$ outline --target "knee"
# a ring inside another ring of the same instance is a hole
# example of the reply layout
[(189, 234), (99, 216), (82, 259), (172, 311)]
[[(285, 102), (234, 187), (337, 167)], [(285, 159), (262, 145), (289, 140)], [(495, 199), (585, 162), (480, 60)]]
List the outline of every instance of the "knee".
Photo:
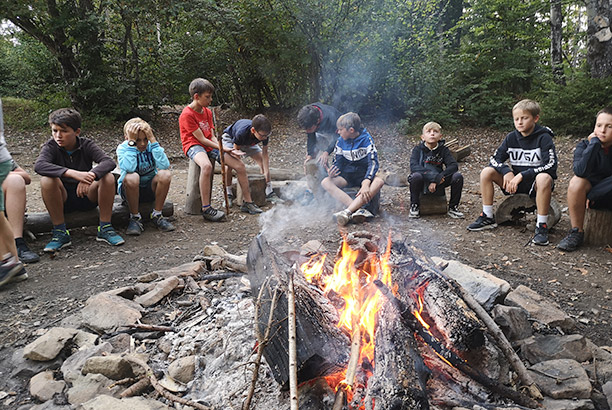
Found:
[(553, 180), (553, 179), (549, 174), (545, 173), (541, 173), (536, 176), (536, 187), (545, 188), (543, 189), (548, 189), (552, 188)]
[(1, 187), (9, 194), (17, 194), (23, 192), (25, 195), (26, 187), (25, 180), (19, 175), (13, 173), (9, 173), (6, 178)]
[(321, 185), (325, 190), (329, 189), (332, 184), (333, 186), (333, 184), (330, 177), (328, 177), (330, 176), (326, 177), (321, 181)]
[(464, 179), (463, 175), (459, 172), (455, 172), (452, 176), (451, 179), (451, 183), (462, 183)]
[(139, 174), (134, 172), (135, 173), (130, 173), (126, 174), (125, 179), (124, 177), (123, 183), (126, 187), (127, 188), (134, 188), (139, 186), (140, 180), (140, 176)]
[(203, 177), (210, 177), (210, 176), (212, 173), (213, 167), (212, 169), (212, 165), (210, 162), (206, 162), (208, 163), (198, 164), (200, 167), (200, 175)]
[(408, 178), (410, 184), (415, 184), (419, 185), (423, 183), (423, 175), (419, 173), (412, 173), (411, 175), (410, 173), (409, 180)]
[(170, 183), (172, 178), (172, 174), (170, 170), (159, 170), (156, 176), (158, 180), (158, 183), (166, 184)]
[(41, 190), (43, 193), (56, 188), (60, 186), (61, 182), (60, 178), (55, 177), (51, 177), (43, 176), (40, 180), (40, 184)]
[(570, 181), (568, 187), (568, 195), (588, 192), (590, 190), (591, 186), (590, 182), (586, 179), (578, 176), (573, 176)]
[(481, 171), (480, 176), (480, 180), (483, 181), (493, 181), (494, 177), (497, 172), (498, 171), (491, 167), (486, 167)]

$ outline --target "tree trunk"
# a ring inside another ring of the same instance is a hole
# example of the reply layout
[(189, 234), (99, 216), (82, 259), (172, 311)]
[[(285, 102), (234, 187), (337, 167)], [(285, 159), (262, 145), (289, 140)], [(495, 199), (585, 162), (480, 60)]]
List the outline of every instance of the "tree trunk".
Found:
[(588, 38), (587, 59), (591, 72), (591, 77), (596, 78), (605, 78), (612, 75), (612, 33), (610, 29), (610, 21), (612, 17), (612, 6), (609, 0), (586, 0), (587, 12), (587, 19), (588, 23), (587, 32)]
[(551, 28), (551, 60), (553, 79), (557, 84), (565, 85), (565, 78), (563, 70), (563, 59), (562, 48), (563, 30), (562, 25), (563, 21), (563, 17), (561, 4), (561, 0), (551, 0), (550, 18)]

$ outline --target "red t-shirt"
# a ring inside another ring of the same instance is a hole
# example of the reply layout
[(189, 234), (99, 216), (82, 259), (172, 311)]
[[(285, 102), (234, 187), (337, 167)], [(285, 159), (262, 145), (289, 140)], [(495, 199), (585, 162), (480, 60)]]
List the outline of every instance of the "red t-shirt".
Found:
[(183, 150), (186, 156), (188, 149), (195, 145), (199, 145), (205, 148), (206, 152), (211, 152), (213, 148), (203, 145), (193, 134), (198, 128), (202, 131), (205, 138), (212, 140), (212, 132), (213, 126), (212, 113), (210, 109), (203, 107), (203, 112), (199, 113), (187, 105), (183, 110), (179, 118), (180, 136)]

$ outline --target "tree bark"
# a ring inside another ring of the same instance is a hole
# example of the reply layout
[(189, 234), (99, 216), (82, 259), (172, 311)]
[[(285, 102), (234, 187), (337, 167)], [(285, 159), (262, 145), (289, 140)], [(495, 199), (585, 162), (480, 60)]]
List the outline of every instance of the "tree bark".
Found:
[(588, 38), (587, 57), (587, 63), (589, 64), (592, 78), (605, 78), (612, 75), (612, 34), (610, 30), (610, 22), (612, 18), (612, 6), (609, 0), (586, 0), (587, 14), (587, 34)]
[(551, 28), (551, 60), (553, 79), (556, 84), (565, 85), (565, 78), (563, 68), (562, 40), (563, 38), (563, 26), (562, 28), (563, 18), (561, 0), (551, 0), (550, 18)]

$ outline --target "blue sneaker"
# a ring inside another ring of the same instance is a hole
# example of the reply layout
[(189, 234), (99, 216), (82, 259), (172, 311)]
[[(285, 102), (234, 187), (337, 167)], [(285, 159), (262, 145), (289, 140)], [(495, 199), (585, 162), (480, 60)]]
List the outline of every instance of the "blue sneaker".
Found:
[(53, 229), (52, 234), (52, 239), (46, 246), (43, 251), (45, 252), (52, 253), (56, 252), (65, 247), (71, 245), (71, 240), (70, 235), (68, 230), (63, 231), (58, 229)]
[(105, 242), (113, 246), (118, 246), (124, 244), (125, 240), (116, 232), (111, 224), (107, 224), (102, 227), (98, 226), (98, 231), (96, 240)]

